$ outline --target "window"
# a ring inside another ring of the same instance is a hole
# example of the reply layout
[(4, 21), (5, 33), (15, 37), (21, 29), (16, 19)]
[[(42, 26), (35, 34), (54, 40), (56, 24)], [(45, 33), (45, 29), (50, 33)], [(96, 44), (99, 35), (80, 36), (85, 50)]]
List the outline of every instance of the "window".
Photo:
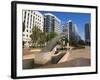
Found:
[(25, 10), (24, 17), (24, 24), (25, 22), (26, 16), (26, 12)]
[(27, 31), (28, 33), (28, 30)]
[(35, 16), (35, 11), (34, 14)]
[(29, 14), (28, 12), (27, 23), (27, 27), (28, 29), (29, 19)]
[(27, 36), (28, 38), (28, 35)]

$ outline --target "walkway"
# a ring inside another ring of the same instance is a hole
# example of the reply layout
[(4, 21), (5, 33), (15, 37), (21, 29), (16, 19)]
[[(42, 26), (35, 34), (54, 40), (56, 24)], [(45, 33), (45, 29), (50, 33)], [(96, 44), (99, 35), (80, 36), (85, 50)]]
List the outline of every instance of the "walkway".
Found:
[(81, 49), (71, 50), (70, 53), (67, 54), (67, 52), (64, 56), (64, 57), (60, 60), (58, 64), (46, 65), (41, 68), (51, 68), (64, 67), (75, 67), (86, 66), (90, 66), (91, 64), (91, 57), (90, 50), (91, 52), (90, 47), (85, 47), (87, 48)]

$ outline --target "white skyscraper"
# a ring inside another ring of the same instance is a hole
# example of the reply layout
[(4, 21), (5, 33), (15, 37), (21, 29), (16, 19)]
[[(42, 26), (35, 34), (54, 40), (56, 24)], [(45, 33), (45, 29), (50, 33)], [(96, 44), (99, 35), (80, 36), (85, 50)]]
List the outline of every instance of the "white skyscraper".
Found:
[(29, 47), (30, 46), (30, 42), (31, 40), (30, 36), (32, 33), (32, 29), (34, 26), (37, 27), (42, 31), (43, 31), (44, 22), (44, 18), (42, 14), (40, 12), (31, 10), (23, 10), (23, 41), (24, 47)]

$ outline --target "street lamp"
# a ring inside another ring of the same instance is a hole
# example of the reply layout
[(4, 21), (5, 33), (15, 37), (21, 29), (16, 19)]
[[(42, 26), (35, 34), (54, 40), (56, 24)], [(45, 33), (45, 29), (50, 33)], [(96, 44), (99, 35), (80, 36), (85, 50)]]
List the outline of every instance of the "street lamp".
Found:
[(69, 49), (69, 26), (68, 24), (67, 31), (67, 36), (68, 40), (67, 45), (67, 49)]

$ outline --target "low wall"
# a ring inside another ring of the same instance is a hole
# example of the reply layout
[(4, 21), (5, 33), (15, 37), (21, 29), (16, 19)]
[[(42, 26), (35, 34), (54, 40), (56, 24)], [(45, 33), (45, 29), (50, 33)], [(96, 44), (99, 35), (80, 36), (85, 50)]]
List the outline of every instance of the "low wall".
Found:
[(51, 63), (53, 64), (57, 64), (61, 58), (65, 55), (64, 51), (63, 53), (58, 53), (53, 56), (52, 55)]
[(34, 60), (35, 59), (24, 59), (23, 62), (23, 69), (29, 69), (33, 68)]

